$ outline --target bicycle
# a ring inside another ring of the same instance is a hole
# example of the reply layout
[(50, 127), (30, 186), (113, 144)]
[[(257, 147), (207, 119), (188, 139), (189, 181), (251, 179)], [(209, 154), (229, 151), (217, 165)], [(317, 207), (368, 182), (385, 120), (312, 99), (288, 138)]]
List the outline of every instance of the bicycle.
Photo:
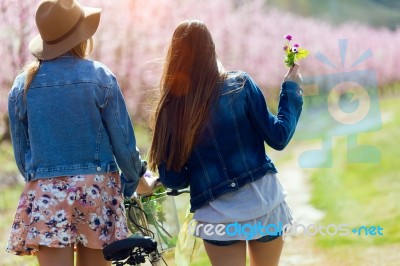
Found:
[[(106, 246), (103, 250), (103, 254), (105, 259), (112, 262), (115, 266), (131, 265), (136, 266), (146, 262), (146, 258), (152, 265), (161, 266), (161, 262), (168, 266), (163, 257), (163, 253), (174, 248), (179, 230), (179, 223), (174, 200), (172, 196), (177, 196), (183, 193), (188, 193), (190, 190), (173, 190), (167, 191), (161, 186), (162, 192), (157, 193), (158, 189), (153, 194), (145, 196), (138, 195), (130, 199), (125, 200), (125, 203), (127, 212), (128, 226), (133, 235), (126, 239), (120, 240)], [(167, 218), (172, 225), (167, 224), (160, 224), (160, 222), (167, 221)], [(161, 219), (156, 219), (155, 215), (163, 215), (170, 217), (157, 217)]]

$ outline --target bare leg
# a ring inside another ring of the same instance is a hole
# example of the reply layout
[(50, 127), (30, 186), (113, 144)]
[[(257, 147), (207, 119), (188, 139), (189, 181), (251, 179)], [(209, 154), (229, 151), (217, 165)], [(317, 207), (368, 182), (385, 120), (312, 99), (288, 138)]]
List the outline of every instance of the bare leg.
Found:
[(225, 265), (234, 266), (246, 266), (246, 241), (241, 241), (237, 243), (227, 246), (218, 246), (210, 244), (204, 241), (204, 246), (208, 256), (212, 265), (213, 266), (227, 266)]
[(85, 247), (79, 244), (76, 250), (76, 265), (79, 266), (109, 266), (111, 265), (111, 261), (106, 261), (103, 256), (103, 250), (101, 249), (94, 249)]
[(40, 246), (38, 251), (37, 254), (37, 259), (39, 263), (40, 266), (55, 266), (53, 265), (62, 266), (73, 266), (74, 264), (74, 251), (72, 245), (71, 247), (59, 248), (52, 248), (44, 246)]
[(260, 242), (253, 240), (248, 242), (249, 253), (250, 257), (250, 266), (278, 266), (280, 257), (284, 242), (282, 236), (272, 241), (263, 243), (264, 242)]
[(100, 249), (93, 249), (85, 247), (81, 245), (77, 245), (77, 258), (76, 263), (77, 261), (77, 266), (110, 266), (111, 262), (110, 261), (106, 261), (103, 256), (103, 251)]

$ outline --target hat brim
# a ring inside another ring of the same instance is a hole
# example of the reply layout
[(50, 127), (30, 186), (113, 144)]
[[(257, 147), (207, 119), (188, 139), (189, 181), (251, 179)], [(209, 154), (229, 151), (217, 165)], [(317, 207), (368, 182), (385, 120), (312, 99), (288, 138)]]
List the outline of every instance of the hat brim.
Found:
[(84, 14), (84, 18), (77, 30), (65, 39), (60, 42), (56, 44), (46, 44), (41, 37), (40, 34), (33, 38), (29, 44), (29, 49), (32, 54), (39, 59), (44, 60), (48, 60), (53, 59), (69, 51), (77, 45), (93, 36), (99, 26), (101, 9), (100, 8), (82, 7)]

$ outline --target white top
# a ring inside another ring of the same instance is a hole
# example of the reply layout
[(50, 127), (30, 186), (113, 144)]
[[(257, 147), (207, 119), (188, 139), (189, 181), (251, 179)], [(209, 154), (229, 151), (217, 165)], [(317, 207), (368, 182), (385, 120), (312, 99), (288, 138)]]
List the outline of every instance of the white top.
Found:
[(246, 184), (237, 191), (225, 193), (216, 199), (210, 202), (206, 205), (196, 210), (193, 218), (197, 221), (212, 223), (219, 223), (240, 222), (258, 218), (267, 214), (273, 210), (277, 206), (284, 201), (287, 194), (280, 183), (277, 177), (274, 173), (267, 173), (265, 176), (253, 182)]

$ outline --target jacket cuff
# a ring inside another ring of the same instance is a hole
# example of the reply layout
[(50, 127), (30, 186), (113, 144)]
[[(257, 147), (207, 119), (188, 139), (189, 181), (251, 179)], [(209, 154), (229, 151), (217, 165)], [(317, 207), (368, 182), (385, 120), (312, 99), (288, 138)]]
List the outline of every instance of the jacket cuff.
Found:
[(303, 90), (299, 85), (299, 84), (293, 81), (286, 81), (282, 83), (282, 92), (286, 92), (289, 93), (295, 91), (297, 95), (301, 97), (303, 94)]
[(120, 176), (121, 180), (121, 189), (124, 197), (127, 198), (131, 198), (134, 193), (138, 185), (138, 181), (134, 182), (127, 182), (127, 181), (124, 174), (122, 172)]

